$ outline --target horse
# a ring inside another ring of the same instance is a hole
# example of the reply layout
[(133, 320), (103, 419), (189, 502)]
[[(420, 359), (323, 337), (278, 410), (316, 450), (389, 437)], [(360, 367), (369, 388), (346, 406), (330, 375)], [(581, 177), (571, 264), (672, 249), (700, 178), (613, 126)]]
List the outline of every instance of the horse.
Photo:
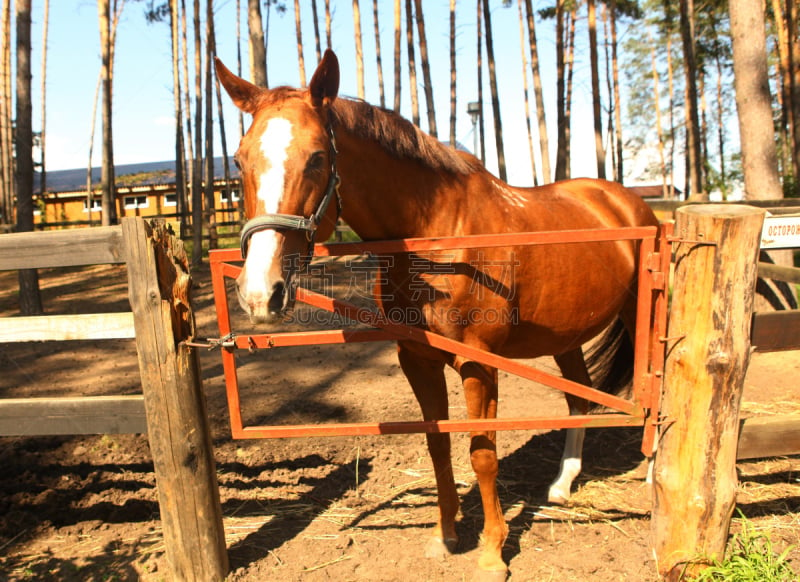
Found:
[[(234, 157), (241, 176), (247, 221), (240, 234), (244, 266), (236, 282), (239, 302), (254, 323), (279, 320), (292, 302), (292, 280), (311, 257), (314, 241), (330, 237), (340, 216), (363, 241), (422, 237), (658, 225), (656, 217), (642, 200), (619, 184), (597, 179), (575, 179), (532, 188), (512, 187), (491, 174), (477, 158), (439, 142), (394, 112), (338, 96), (340, 69), (334, 52), (326, 51), (307, 88), (261, 88), (238, 77), (216, 60), (217, 77), (236, 106), (253, 117)], [(437, 252), (397, 254), (376, 283), (375, 296), (381, 312), (413, 316), (419, 326), (471, 346), (512, 358), (553, 356), (564, 378), (610, 392), (631, 377), (636, 306), (638, 240), (451, 251), (445, 262)], [(415, 342), (398, 340), (397, 348), (400, 365), (427, 421), (448, 419), (448, 400), (444, 369), (450, 365), (461, 377), (469, 419), (496, 418), (498, 402), (497, 369)], [(503, 580), (509, 571), (500, 554), (508, 533), (497, 491), (498, 462), (494, 430), (470, 433), (470, 459), (479, 487), (485, 517), (477, 573), (481, 579)], [(456, 521), (459, 503), (452, 466), (449, 433), (426, 434), (438, 493), (438, 520), (424, 555), (439, 558), (453, 552), (457, 546)], [(567, 502), (572, 482), (580, 470), (584, 429), (569, 429), (559, 475), (549, 488), (548, 499), (555, 504)], [(588, 402), (567, 394), (570, 414), (586, 414)], [(584, 355), (582, 346), (594, 338), (593, 351)]]

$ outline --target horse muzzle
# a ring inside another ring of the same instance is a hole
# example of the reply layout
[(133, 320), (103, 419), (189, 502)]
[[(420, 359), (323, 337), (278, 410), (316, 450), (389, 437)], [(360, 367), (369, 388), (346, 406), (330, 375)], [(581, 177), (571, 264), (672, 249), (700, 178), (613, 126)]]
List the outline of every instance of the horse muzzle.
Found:
[(293, 308), (294, 302), (293, 286), (283, 281), (277, 281), (272, 285), (268, 294), (254, 293), (243, 294), (241, 288), (237, 287), (237, 293), (241, 307), (248, 315), (252, 323), (256, 324), (267, 323), (275, 323), (283, 320), (288, 312)]

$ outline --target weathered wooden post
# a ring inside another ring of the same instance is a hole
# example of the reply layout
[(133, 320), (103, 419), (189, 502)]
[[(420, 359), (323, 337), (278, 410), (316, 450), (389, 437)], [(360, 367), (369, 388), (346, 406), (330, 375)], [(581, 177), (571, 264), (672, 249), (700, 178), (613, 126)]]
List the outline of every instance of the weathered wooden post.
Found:
[(750, 330), (757, 273), (757, 261), (764, 210), (742, 205), (699, 205), (680, 208), (676, 215), (675, 274), (669, 324), (664, 388), (660, 413), (662, 432), (655, 462), (652, 525), (655, 554), (660, 575), (669, 580), (677, 580), (684, 574), (699, 571), (712, 559), (723, 557), (735, 502), (737, 481), (735, 469), (739, 425), (738, 418), (742, 388), (750, 354)]
[(189, 300), (190, 282), (187, 259), (181, 242), (169, 233), (162, 222), (151, 227), (140, 218), (124, 218), (123, 227), (129, 277), (129, 293), (133, 314), (151, 453), (154, 461), (166, 554), (172, 570), (170, 579), (182, 581), (222, 581), (228, 572), (228, 562), (211, 440), (196, 354), (183, 341), (194, 335), (194, 318)]

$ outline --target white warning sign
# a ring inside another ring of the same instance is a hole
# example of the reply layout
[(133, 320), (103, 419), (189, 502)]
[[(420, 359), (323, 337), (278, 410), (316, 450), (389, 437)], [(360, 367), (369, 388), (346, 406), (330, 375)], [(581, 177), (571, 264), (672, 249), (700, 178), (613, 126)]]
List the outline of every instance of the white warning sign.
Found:
[(761, 239), (761, 248), (766, 249), (800, 248), (800, 214), (795, 214), (791, 215), (767, 215), (764, 222)]

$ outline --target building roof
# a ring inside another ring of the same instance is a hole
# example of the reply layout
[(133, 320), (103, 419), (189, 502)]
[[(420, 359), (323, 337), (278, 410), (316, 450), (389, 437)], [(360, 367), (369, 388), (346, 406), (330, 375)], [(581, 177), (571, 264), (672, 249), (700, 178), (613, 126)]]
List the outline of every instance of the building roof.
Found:
[[(116, 183), (120, 186), (151, 186), (175, 184), (175, 160), (132, 164), (121, 164), (115, 166)], [(63, 192), (86, 191), (87, 168), (81, 168), (65, 170), (48, 171), (46, 177), (48, 192)], [(220, 179), (224, 178), (223, 157), (216, 157), (214, 161), (214, 179)], [(101, 167), (93, 167), (91, 176), (92, 184), (97, 185), (101, 179)], [(41, 189), (41, 174), (37, 171), (34, 176), (34, 192), (38, 194)], [(238, 170), (233, 162), (233, 158), (229, 158), (229, 170), (232, 178), (238, 178)]]

